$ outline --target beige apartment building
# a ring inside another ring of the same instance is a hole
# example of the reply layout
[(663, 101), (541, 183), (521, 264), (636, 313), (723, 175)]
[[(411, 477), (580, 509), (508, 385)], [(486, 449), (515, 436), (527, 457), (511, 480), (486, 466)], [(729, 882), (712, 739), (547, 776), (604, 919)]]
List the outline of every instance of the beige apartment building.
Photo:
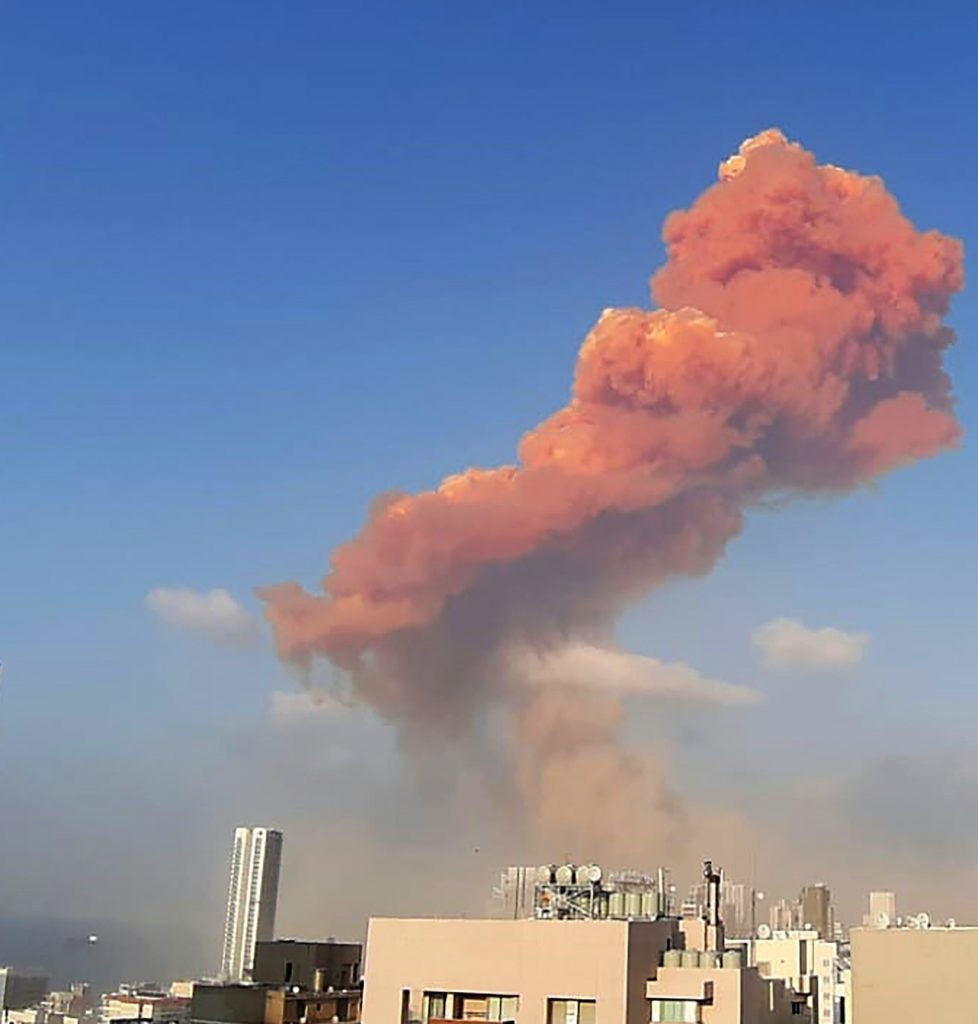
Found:
[(924, 928), (854, 929), (850, 934), (852, 965), (852, 1012), (849, 1019), (858, 1024), (921, 1024), (978, 1021), (978, 1001), (975, 994), (975, 969), (978, 964), (978, 928)]
[(756, 967), (763, 978), (783, 980), (795, 993), (806, 996), (816, 1024), (840, 1024), (847, 1019), (845, 1012), (845, 1002), (838, 961), (839, 953), (838, 943), (821, 939), (815, 930), (797, 930), (773, 933), (770, 937), (750, 940), (744, 944), (748, 951), (748, 962)]
[(430, 1024), (456, 1020), (510, 1022), (514, 1024), (642, 1024), (679, 1021), (685, 1024), (800, 1024), (812, 1020), (804, 996), (796, 999), (782, 982), (763, 980), (756, 969), (744, 967), (740, 953), (723, 951), (723, 930), (699, 920), (489, 920), (371, 919), (368, 932), (362, 1023), (367, 1024)]

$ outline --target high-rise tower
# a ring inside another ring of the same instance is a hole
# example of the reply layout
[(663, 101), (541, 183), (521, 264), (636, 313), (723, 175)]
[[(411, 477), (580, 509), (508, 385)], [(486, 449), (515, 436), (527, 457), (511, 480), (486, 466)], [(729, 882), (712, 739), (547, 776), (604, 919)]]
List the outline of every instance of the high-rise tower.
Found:
[(265, 828), (238, 827), (235, 831), (231, 862), (221, 974), (226, 980), (248, 980), (250, 976), (254, 960), (256, 942), (273, 939), (281, 859), (282, 835), (279, 831)]
[(832, 938), (833, 924), (830, 889), (822, 883), (806, 886), (801, 892), (799, 898), (803, 927), (817, 932), (820, 938), (826, 940)]

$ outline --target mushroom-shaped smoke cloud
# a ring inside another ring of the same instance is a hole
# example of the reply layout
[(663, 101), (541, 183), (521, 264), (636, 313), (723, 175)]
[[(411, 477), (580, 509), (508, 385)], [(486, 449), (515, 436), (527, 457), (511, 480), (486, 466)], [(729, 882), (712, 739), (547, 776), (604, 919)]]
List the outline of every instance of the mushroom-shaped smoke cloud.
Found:
[(392, 498), (374, 510), (359, 536), (336, 550), (318, 596), (288, 583), (261, 590), (282, 657), (303, 662), (320, 656), (349, 672), (355, 696), (400, 721), (463, 722), (496, 698), (511, 700), (513, 650), (547, 651), (604, 637), (622, 606), (674, 575), (707, 572), (740, 528), (744, 509), (765, 496), (845, 490), (955, 444), (960, 434), (941, 357), (954, 338), (942, 319), (963, 278), (961, 245), (935, 231), (917, 232), (879, 179), (816, 163), (811, 153), (771, 129), (749, 140), (720, 167), (719, 180), (688, 209), (670, 215), (663, 231), (669, 259), (651, 280), (658, 309), (606, 309), (582, 345), (570, 403), (522, 437), (517, 464), (449, 476), (436, 491)]

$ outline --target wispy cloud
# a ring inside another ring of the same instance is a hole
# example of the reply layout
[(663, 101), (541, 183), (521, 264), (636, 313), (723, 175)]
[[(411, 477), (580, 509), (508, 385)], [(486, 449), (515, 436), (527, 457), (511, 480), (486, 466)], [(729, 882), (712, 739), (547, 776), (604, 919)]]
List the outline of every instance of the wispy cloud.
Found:
[(513, 654), (511, 664), (517, 676), (533, 686), (562, 686), (651, 697), (674, 701), (709, 704), (741, 704), (754, 702), (760, 698), (759, 693), (750, 687), (704, 677), (696, 669), (682, 662), (665, 663), (654, 658), (596, 646), (576, 641), (554, 651), (538, 652), (526, 650)]
[(254, 642), (258, 636), (257, 621), (224, 589), (214, 589), (203, 593), (186, 588), (159, 587), (150, 591), (145, 598), (146, 607), (167, 624), (176, 628), (199, 633), (221, 643), (240, 645)]
[(760, 653), (764, 665), (771, 669), (793, 669), (828, 672), (840, 671), (858, 664), (862, 659), (869, 641), (868, 635), (829, 627), (811, 628), (796, 620), (788, 618), (777, 618), (757, 628), (752, 635), (753, 644)]

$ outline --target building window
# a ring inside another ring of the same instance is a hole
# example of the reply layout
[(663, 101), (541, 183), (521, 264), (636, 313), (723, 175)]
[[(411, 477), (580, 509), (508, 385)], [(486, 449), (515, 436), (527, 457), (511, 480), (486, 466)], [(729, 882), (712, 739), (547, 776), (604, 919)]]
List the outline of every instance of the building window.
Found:
[(287, 984), (291, 982), (293, 977), (294, 965), (292, 961), (286, 961), (285, 965), (284, 982)]
[(518, 1007), (518, 996), (502, 996), (496, 995), (487, 997), (487, 1020), (491, 1021), (502, 1022), (515, 1021)]
[(698, 1024), (701, 1020), (699, 1003), (694, 1000), (680, 1000), (652, 999), (651, 1004), (651, 1011), (650, 1020), (656, 1024), (668, 1022), (680, 1022), (680, 1024)]
[(424, 993), (423, 1008), (423, 1021), (446, 1019), (447, 1011), (447, 997), (445, 993)]
[(803, 1013), (803, 1004), (798, 1002), (793, 1002), (791, 1005), (791, 1014), (794, 1016), (801, 1016)]
[(595, 1016), (596, 1004), (594, 1000), (558, 999), (548, 1001), (548, 1024), (595, 1024)]

